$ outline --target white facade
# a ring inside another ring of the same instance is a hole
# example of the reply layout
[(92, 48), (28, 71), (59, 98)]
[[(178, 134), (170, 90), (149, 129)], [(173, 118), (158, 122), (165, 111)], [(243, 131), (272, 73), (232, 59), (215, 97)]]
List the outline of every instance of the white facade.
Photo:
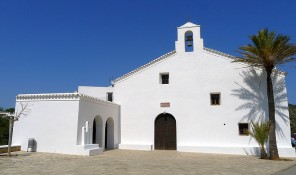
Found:
[[(120, 106), (110, 102), (100, 100), (100, 99), (76, 93), (61, 93), (59, 94), (22, 94), (17, 96), (17, 100), (16, 109), (20, 110), (20, 103), (28, 103), (30, 112), (26, 117), (21, 118), (15, 124), (13, 138), (13, 145), (21, 145), (21, 150), (27, 150), (28, 146), (28, 138), (35, 138), (35, 151), (57, 153), (85, 155), (94, 155), (102, 152), (104, 148), (111, 149), (118, 148), (119, 140), (119, 122)], [(96, 138), (97, 142), (93, 144), (93, 121), (96, 120)], [(108, 133), (105, 135), (105, 131), (106, 122), (108, 125)]]
[[(89, 155), (97, 154), (104, 150), (107, 141), (107, 148), (150, 150), (161, 148), (155, 144), (172, 144), (167, 141), (160, 143), (163, 135), (159, 133), (156, 127), (159, 118), (169, 115), (175, 122), (173, 129), (173, 148), (179, 151), (236, 154), (258, 154), (258, 145), (250, 136), (240, 135), (239, 130), (239, 123), (249, 123), (261, 119), (266, 119), (268, 112), (266, 92), (266, 82), (263, 73), (259, 70), (248, 70), (244, 64), (232, 63), (234, 57), (203, 46), (203, 40), (200, 36), (200, 26), (189, 22), (178, 28), (178, 39), (175, 44), (176, 50), (164, 55), (133, 71), (116, 79), (111, 87), (78, 87), (78, 93), (68, 94), (51, 94), (21, 95), (17, 96), (17, 109), (20, 102), (32, 104), (30, 115), (16, 123), (13, 139), (13, 144), (21, 144), (23, 150), (27, 149), (28, 138), (35, 138), (37, 145), (37, 151)], [(276, 102), (277, 140), (280, 157), (295, 157), (295, 149), (291, 147), (290, 138), (290, 124), (285, 84), (285, 74), (281, 72), (275, 72), (274, 80), (275, 98)], [(219, 105), (212, 105), (211, 94), (219, 94)], [(106, 101), (107, 93), (113, 93), (113, 102)], [(168, 75), (168, 84), (164, 84), (162, 74)], [(92, 131), (93, 122), (96, 117), (96, 132)], [(108, 133), (105, 134), (106, 121), (108, 125)], [(96, 133), (97, 138), (93, 139), (92, 134)], [(191, 47), (187, 46), (189, 42), (193, 43)], [(86, 129), (88, 124), (88, 132), (81, 131)], [(163, 121), (168, 122), (166, 117)], [(165, 132), (170, 134), (171, 130)]]

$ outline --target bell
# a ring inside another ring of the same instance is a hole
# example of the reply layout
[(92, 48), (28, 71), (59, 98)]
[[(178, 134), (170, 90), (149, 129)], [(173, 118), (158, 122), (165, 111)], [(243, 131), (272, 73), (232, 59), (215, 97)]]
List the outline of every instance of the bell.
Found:
[(192, 46), (192, 42), (190, 41), (189, 40), (187, 44), (189, 48), (190, 47)]
[(188, 35), (190, 36), (186, 36), (186, 41), (193, 41), (193, 39), (192, 35)]
[(188, 35), (190, 36), (186, 36), (187, 46), (190, 47), (194, 44), (192, 44), (193, 39), (192, 35)]

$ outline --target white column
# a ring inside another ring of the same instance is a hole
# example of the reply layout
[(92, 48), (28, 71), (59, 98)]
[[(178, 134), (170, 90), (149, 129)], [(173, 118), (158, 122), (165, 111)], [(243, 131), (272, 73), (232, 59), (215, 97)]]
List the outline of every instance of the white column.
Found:
[(89, 144), (89, 123), (87, 120), (85, 123), (85, 130), (86, 128), (85, 133), (86, 131), (85, 135), (86, 139), (86, 144)]

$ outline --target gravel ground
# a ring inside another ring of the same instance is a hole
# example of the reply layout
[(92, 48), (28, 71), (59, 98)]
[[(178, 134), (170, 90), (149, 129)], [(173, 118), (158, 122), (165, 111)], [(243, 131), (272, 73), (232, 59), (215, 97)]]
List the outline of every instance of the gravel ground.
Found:
[(160, 174), (163, 175), (199, 174), (204, 175), (238, 175), (236, 174), (245, 175), (257, 174), (264, 175), (270, 175), (295, 165), (296, 163), (296, 159), (291, 159), (291, 161), (278, 161), (262, 160), (252, 156), (225, 155), (219, 154), (188, 153), (173, 151), (142, 151), (120, 150), (114, 150), (110, 151), (107, 151), (100, 155), (87, 157), (83, 156), (65, 155), (61, 154), (39, 153), (15, 152), (13, 157), (0, 156), (0, 175), (9, 174), (52, 174), (57, 175), (61, 174), (66, 175), (97, 174), (118, 174), (122, 175), (127, 174), (156, 175)]

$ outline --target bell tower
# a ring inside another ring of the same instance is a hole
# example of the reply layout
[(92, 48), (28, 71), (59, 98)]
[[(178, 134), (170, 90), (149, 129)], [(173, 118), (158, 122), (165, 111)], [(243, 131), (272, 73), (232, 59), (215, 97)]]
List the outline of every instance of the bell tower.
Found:
[(195, 53), (202, 50), (203, 48), (203, 40), (200, 35), (200, 25), (197, 25), (190, 22), (187, 22), (187, 23), (177, 28), (178, 36), (177, 40), (175, 43), (175, 48), (177, 52), (182, 53)]

